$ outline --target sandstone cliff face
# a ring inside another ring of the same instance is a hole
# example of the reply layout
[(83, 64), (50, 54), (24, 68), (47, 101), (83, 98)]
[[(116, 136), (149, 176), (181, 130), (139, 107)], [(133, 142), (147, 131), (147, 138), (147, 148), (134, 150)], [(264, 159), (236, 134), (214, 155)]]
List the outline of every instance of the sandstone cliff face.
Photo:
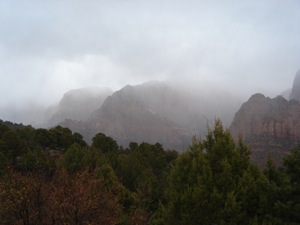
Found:
[(242, 105), (240, 109), (236, 114), (230, 128), (233, 136), (237, 139), (241, 134), (244, 141), (249, 144), (252, 150), (252, 159), (262, 166), (269, 155), (279, 164), (283, 155), (284, 155), (293, 147), (297, 146), (300, 141), (300, 103), (294, 100), (288, 101), (281, 96), (272, 99), (268, 98), (261, 94), (254, 94), (247, 102)]

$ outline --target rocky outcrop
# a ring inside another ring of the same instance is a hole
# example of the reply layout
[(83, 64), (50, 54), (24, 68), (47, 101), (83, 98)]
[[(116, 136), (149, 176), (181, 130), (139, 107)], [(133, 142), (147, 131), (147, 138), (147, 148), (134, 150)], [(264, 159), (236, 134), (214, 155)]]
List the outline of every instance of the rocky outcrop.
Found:
[(290, 100), (296, 100), (300, 102), (300, 69), (296, 74), (293, 84), (292, 90), (290, 96)]
[(241, 135), (244, 141), (249, 144), (252, 150), (252, 159), (262, 166), (269, 155), (279, 164), (280, 164), (282, 157), (293, 147), (297, 146), (300, 141), (300, 104), (294, 100), (288, 101), (281, 96), (272, 99), (260, 94), (254, 94), (247, 102), (242, 105), (240, 109), (236, 114), (230, 128), (232, 134), (236, 139)]

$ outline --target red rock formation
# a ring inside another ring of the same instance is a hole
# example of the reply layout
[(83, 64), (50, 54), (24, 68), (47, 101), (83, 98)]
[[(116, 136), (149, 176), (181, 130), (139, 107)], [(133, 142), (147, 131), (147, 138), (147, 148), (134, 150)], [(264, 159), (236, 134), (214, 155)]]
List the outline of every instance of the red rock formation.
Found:
[(243, 139), (252, 149), (252, 159), (260, 165), (263, 165), (268, 156), (270, 156), (275, 160), (277, 164), (280, 164), (282, 157), (293, 147), (297, 145), (300, 140), (300, 105), (297, 101), (293, 100), (289, 102), (281, 96), (272, 99), (268, 98), (261, 94), (254, 94), (247, 102), (242, 105), (240, 109), (236, 114), (230, 128), (233, 136), (237, 139), (241, 134)]

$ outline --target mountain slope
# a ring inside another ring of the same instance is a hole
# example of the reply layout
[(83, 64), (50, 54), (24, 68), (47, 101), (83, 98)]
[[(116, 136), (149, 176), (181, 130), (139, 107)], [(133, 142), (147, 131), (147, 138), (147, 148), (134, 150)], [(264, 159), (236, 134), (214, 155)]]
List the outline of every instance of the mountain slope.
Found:
[(81, 121), (86, 120), (90, 114), (100, 107), (108, 96), (112, 94), (112, 90), (107, 88), (93, 87), (87, 87), (89, 88), (84, 88), (72, 90), (64, 94), (58, 105), (54, 107), (50, 107), (48, 110), (48, 117), (51, 117), (48, 121), (48, 126), (54, 126), (62, 122), (66, 119)]
[(94, 134), (101, 132), (113, 137), (121, 144), (126, 145), (132, 141), (140, 142), (145, 141), (152, 143), (159, 142), (168, 148), (174, 148), (178, 149), (184, 147), (190, 139), (191, 133), (189, 126), (189, 122), (186, 118), (192, 119), (192, 114), (190, 111), (189, 106), (176, 91), (164, 84), (159, 82), (152, 82), (135, 86), (127, 86), (106, 99), (100, 109), (93, 113), (87, 121), (88, 126), (94, 131), (90, 132)]

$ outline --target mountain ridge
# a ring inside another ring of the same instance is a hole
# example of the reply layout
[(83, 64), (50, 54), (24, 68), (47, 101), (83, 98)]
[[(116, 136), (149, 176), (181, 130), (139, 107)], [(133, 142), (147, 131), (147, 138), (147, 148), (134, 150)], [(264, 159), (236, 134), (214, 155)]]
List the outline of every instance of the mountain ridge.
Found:
[[(137, 85), (127, 85), (112, 94), (105, 99), (102, 105), (89, 116), (87, 120), (81, 121), (76, 121), (68, 120), (59, 124), (82, 134), (87, 142), (90, 143), (93, 136), (97, 133), (104, 133), (114, 138), (120, 144), (126, 146), (132, 141), (139, 143), (143, 141), (153, 143), (159, 142), (167, 148), (174, 149), (180, 151), (187, 148), (194, 135), (200, 137), (206, 133), (208, 122), (220, 117), (219, 114), (223, 115), (223, 120), (232, 122), (230, 118), (233, 113), (234, 107), (229, 107), (225, 104), (228, 94), (219, 95), (211, 92), (211, 99), (217, 99), (219, 103), (213, 104), (206, 99), (207, 95), (203, 96), (194, 91), (185, 91), (176, 85), (161, 81), (151, 81)], [(228, 101), (234, 105), (238, 105), (239, 101), (231, 97)], [(222, 108), (223, 104), (227, 106)], [(218, 111), (216, 115), (214, 111)]]

